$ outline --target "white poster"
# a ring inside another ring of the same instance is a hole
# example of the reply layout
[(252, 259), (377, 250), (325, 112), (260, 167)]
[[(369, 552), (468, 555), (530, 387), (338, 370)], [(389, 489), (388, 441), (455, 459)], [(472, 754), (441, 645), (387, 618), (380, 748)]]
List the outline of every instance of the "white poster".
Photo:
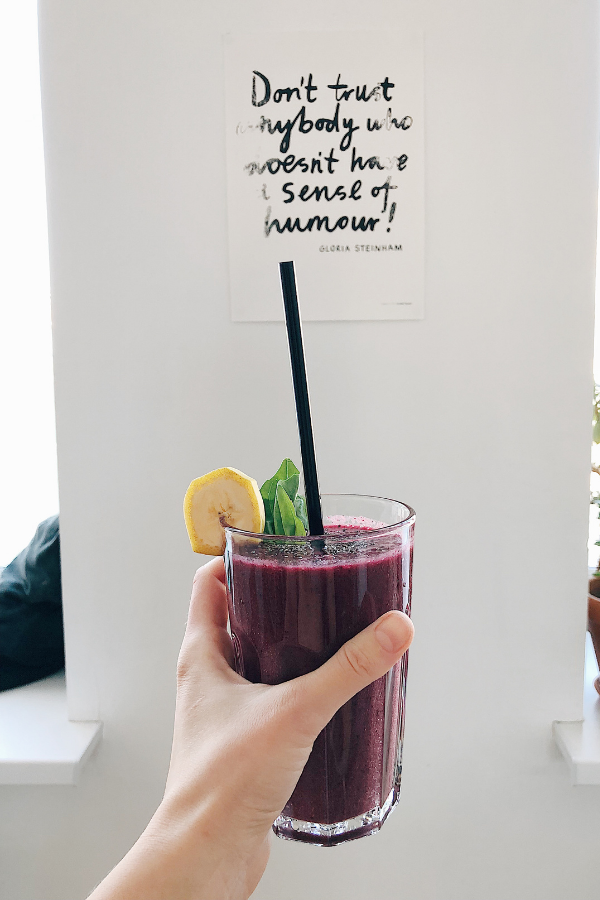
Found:
[(386, 320), (423, 318), (424, 282), (424, 139), (422, 34), (379, 32), (264, 34), (233, 34), (225, 37), (229, 261), (232, 318), (236, 321), (271, 321), (283, 319), (278, 261), (294, 260), (303, 320)]

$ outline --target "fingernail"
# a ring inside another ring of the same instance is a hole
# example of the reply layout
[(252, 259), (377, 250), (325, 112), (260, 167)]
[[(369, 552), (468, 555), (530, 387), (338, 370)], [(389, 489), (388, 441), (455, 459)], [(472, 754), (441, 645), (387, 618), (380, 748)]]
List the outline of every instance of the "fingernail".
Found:
[(401, 615), (394, 612), (387, 614), (375, 628), (374, 633), (377, 640), (383, 650), (389, 653), (396, 653), (402, 648), (406, 641), (407, 635), (405, 626)]

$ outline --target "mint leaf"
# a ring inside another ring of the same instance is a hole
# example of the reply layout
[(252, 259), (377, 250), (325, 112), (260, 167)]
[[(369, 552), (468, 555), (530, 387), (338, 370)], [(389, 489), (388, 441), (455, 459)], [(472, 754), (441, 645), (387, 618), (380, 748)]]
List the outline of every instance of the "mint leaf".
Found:
[(308, 531), (308, 523), (306, 513), (306, 506), (304, 498), (298, 495), (300, 473), (291, 459), (284, 459), (275, 475), (264, 483), (260, 490), (265, 509), (265, 523), (264, 534), (305, 535)]
[(276, 479), (272, 478), (264, 483), (260, 489), (260, 492), (264, 502), (266, 503), (269, 502), (270, 491), (271, 483)]
[(274, 512), (273, 529), (273, 533), (281, 535), (285, 534), (280, 510), (279, 505), (275, 501)]
[[(261, 495), (263, 499), (265, 510), (265, 522), (272, 525), (274, 520), (274, 508), (276, 492), (278, 481), (277, 475), (265, 482), (261, 488)], [(273, 531), (269, 533), (277, 533)]]
[[(286, 491), (293, 502), (297, 491), (297, 487), (293, 491), (293, 482), (288, 486), (289, 479), (298, 476), (299, 481), (299, 471), (291, 459), (285, 458), (281, 464), (275, 475), (264, 483), (260, 490), (261, 495), (263, 499), (265, 510), (265, 523), (274, 523), (274, 509), (277, 485), (279, 481), (286, 481)], [(276, 530), (274, 533), (283, 533), (283, 531), (278, 532)], [(267, 532), (265, 527), (265, 533), (272, 533), (274, 532)]]
[(298, 469), (290, 458), (283, 459), (283, 461), (279, 469), (274, 476), (277, 480), (286, 480), (291, 476), (300, 474)]
[(293, 474), (285, 480), (280, 480), (278, 484), (282, 486), (290, 500), (294, 503), (297, 493), (299, 485), (299, 474)]
[(306, 505), (304, 496), (299, 495), (293, 500), (296, 515), (302, 524), (305, 530), (305, 533), (308, 533), (308, 522)]
[[(260, 490), (263, 499), (265, 511), (265, 533), (274, 533), (272, 528), (273, 524), (275, 495), (277, 484), (277, 480), (275, 476), (264, 483)], [(271, 525), (271, 530), (267, 530), (267, 525)]]
[(288, 535), (305, 534), (304, 527), (300, 520), (296, 516), (293, 503), (289, 497), (284, 487), (284, 483), (280, 481), (277, 487), (275, 510), (275, 522), (281, 520), (282, 530), (282, 534)]

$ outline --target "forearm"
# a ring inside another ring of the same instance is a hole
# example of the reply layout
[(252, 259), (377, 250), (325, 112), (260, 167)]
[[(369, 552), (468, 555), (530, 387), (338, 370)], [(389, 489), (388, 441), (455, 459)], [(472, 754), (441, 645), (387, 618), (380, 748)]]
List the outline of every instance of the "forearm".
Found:
[[(220, 829), (218, 823), (228, 816), (225, 811), (207, 808), (199, 811), (186, 809), (171, 801), (164, 801), (137, 843), (90, 896), (89, 900), (217, 900), (247, 900), (257, 884), (256, 871), (264, 869), (257, 862), (268, 857), (268, 836), (249, 842), (247, 834), (236, 840), (232, 838), (231, 829)], [(223, 841), (221, 832), (226, 830), (228, 837)]]

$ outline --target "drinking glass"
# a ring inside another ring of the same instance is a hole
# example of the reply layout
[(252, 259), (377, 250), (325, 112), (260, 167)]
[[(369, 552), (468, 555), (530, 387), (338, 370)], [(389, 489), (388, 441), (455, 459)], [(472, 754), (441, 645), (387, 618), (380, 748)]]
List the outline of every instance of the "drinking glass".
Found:
[[(298, 537), (249, 533), (233, 528), (226, 528), (225, 568), (230, 621), (237, 672), (252, 682), (278, 684), (314, 670), (334, 654), (349, 639), (389, 610), (400, 610), (410, 615), (414, 511), (404, 503), (379, 497), (329, 494), (321, 496), (325, 535)], [(407, 664), (407, 653), (388, 674), (365, 688), (343, 706), (318, 736), (294, 792), (272, 828), (279, 837), (329, 846), (377, 832), (399, 799), (400, 788)]]

